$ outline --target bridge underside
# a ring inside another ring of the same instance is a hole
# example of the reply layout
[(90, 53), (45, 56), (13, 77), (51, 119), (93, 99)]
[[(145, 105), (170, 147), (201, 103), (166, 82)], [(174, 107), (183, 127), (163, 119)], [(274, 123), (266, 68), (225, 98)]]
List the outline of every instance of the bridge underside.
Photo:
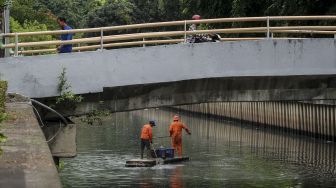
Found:
[[(214, 78), (182, 81), (166, 83), (146, 84), (117, 87), (105, 87), (103, 92), (99, 93), (84, 95), (84, 101), (80, 103), (75, 111), (64, 112), (65, 114), (72, 115), (86, 114), (95, 110), (108, 110), (113, 112), (134, 110), (138, 109), (151, 108), (189, 104), (193, 104), (209, 102), (266, 101), (300, 101), (323, 100), (332, 100), (336, 99), (336, 77), (333, 75), (326, 76), (301, 76), (279, 77), (250, 77), (228, 78)], [(47, 98), (44, 102), (51, 102), (54, 98)]]

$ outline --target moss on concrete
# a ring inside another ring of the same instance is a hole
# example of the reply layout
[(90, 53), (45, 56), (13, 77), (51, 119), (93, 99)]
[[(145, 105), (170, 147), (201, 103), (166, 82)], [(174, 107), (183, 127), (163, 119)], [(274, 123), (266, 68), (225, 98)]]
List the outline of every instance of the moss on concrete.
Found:
[(0, 114), (4, 113), (5, 109), (6, 91), (7, 91), (7, 82), (5, 81), (1, 81), (0, 79)]

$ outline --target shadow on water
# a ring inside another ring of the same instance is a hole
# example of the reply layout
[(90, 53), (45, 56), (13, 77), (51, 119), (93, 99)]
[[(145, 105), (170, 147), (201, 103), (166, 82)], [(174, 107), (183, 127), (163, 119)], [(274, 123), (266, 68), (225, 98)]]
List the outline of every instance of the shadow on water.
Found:
[[(156, 166), (152, 168), (135, 168), (129, 169), (124, 167), (126, 160), (139, 157), (139, 138), (141, 126), (151, 119), (157, 120), (158, 126), (154, 128), (154, 136), (167, 136), (172, 116), (177, 112), (167, 111), (156, 109), (130, 112), (118, 113), (106, 118), (101, 126), (91, 126), (85, 125), (78, 127), (78, 155), (75, 159), (65, 159), (65, 169), (60, 173), (64, 187), (183, 187), (335, 187), (336, 183), (335, 154), (336, 144), (331, 142), (324, 142), (292, 134), (285, 133), (280, 130), (272, 130), (265, 128), (260, 129), (252, 128), (248, 125), (242, 125), (218, 119), (213, 119), (182, 113), (182, 121), (189, 126), (192, 132), (192, 136), (183, 135), (183, 153), (191, 157), (192, 161), (178, 165)], [(170, 139), (162, 138), (154, 141), (157, 145), (170, 146)]]

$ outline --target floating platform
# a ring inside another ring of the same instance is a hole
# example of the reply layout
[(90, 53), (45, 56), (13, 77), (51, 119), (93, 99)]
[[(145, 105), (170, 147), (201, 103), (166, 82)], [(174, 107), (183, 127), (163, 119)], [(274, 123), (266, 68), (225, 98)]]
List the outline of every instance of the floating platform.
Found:
[(143, 159), (131, 159), (133, 160), (126, 161), (126, 165), (124, 166), (129, 167), (152, 167), (156, 165), (157, 165), (157, 161), (155, 159), (151, 160)]
[(182, 162), (188, 161), (191, 159), (188, 157), (182, 157), (180, 158), (176, 158), (158, 159), (134, 159), (127, 161), (125, 166), (128, 167), (152, 167), (156, 165), (163, 164), (174, 164)]
[(188, 161), (191, 159), (188, 157), (182, 157), (180, 158), (171, 158), (165, 159), (163, 160), (163, 164), (171, 164), (183, 162)]

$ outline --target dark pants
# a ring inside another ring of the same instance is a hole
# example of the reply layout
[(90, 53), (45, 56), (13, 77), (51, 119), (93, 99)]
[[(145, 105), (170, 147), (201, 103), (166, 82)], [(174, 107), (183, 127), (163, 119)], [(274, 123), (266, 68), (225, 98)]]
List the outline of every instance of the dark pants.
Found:
[(146, 147), (147, 151), (148, 154), (150, 151), (150, 140), (141, 139), (141, 159), (143, 159), (143, 155), (145, 147)]

